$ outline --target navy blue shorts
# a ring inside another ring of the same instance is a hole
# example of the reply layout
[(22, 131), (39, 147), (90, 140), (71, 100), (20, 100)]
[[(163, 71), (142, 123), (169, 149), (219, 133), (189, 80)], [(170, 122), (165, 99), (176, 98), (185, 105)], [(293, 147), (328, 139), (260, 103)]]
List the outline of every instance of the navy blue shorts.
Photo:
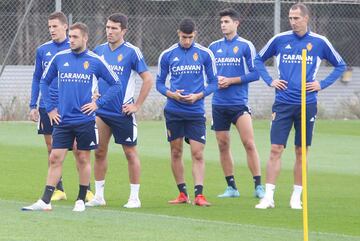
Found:
[(77, 148), (79, 150), (92, 150), (97, 148), (98, 144), (98, 131), (94, 120), (89, 122), (87, 122), (75, 125), (63, 126), (54, 126), (52, 148), (55, 149), (71, 149), (73, 146), (74, 140), (76, 140)]
[(206, 118), (202, 115), (193, 115), (178, 113), (169, 112), (165, 110), (164, 113), (166, 122), (167, 134), (167, 138), (169, 142), (179, 138), (186, 137), (184, 138), (192, 140), (205, 144), (206, 140)]
[(52, 126), (49, 118), (48, 113), (47, 113), (45, 108), (39, 108), (39, 113), (38, 130), (38, 134), (47, 135), (51, 135), (53, 131), (53, 126)]
[(249, 107), (245, 105), (232, 106), (212, 105), (212, 115), (213, 121), (211, 129), (217, 131), (229, 131), (230, 129), (231, 123), (235, 125), (239, 117), (246, 113), (251, 115), (251, 111)]
[(111, 130), (115, 140), (115, 143), (128, 146), (135, 146), (137, 143), (137, 125), (136, 121), (135, 116), (133, 113), (132, 115), (128, 115), (121, 117), (117, 117), (111, 118), (98, 115), (97, 115), (105, 124), (109, 126)]
[[(293, 124), (295, 131), (295, 137), (294, 144), (297, 146), (301, 146), (301, 105), (295, 105), (279, 103), (276, 102), (273, 104), (272, 111), (271, 136), (271, 144), (275, 144), (282, 145), (286, 146), (287, 140), (291, 129)], [(317, 111), (317, 104), (308, 104), (306, 107), (306, 142), (307, 146), (311, 146), (312, 139), (314, 127)]]

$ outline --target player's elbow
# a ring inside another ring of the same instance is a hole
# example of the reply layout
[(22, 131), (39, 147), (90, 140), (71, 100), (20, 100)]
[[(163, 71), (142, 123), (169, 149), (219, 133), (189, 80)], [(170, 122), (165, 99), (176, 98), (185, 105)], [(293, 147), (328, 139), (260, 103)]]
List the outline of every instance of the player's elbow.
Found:
[(157, 80), (156, 83), (156, 90), (161, 93), (163, 93), (164, 85), (161, 81)]
[(148, 72), (144, 72), (142, 75), (142, 77), (144, 85), (148, 86), (150, 89), (153, 85), (154, 81), (154, 79), (151, 73), (147, 71)]
[(254, 60), (254, 67), (256, 72), (258, 72), (259, 68), (263, 65), (263, 62), (259, 56), (257, 56)]
[(342, 73), (346, 71), (347, 67), (346, 63), (344, 62), (342, 62), (336, 67), (338, 71)]
[(260, 76), (257, 70), (255, 69), (254, 68), (253, 75), (253, 79), (255, 80), (259, 80), (260, 78)]

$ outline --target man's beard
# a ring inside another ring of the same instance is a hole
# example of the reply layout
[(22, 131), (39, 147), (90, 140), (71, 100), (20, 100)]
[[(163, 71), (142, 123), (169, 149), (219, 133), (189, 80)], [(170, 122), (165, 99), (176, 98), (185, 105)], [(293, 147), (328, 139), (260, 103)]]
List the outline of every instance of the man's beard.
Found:
[(76, 53), (77, 53), (81, 52), (82, 48), (83, 47), (80, 47), (76, 48), (71, 48), (72, 51)]

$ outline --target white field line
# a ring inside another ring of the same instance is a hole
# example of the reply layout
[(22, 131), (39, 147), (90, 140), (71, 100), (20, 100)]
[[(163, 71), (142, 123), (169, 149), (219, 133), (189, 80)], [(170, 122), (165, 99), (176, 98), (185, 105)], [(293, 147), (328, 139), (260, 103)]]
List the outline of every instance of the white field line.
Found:
[[(176, 220), (186, 222), (190, 222), (198, 224), (199, 222), (204, 223), (215, 225), (217, 224), (230, 226), (237, 227), (250, 228), (258, 230), (280, 231), (284, 232), (295, 233), (302, 233), (302, 230), (279, 228), (247, 224), (243, 224), (227, 222), (223, 221), (207, 220), (192, 218), (166, 215), (162, 214), (155, 214), (138, 212), (117, 210), (112, 209), (90, 208), (87, 209), (91, 209), (91, 212), (110, 213), (110, 214), (115, 213), (119, 213), (131, 216), (144, 216), (158, 218), (165, 218), (171, 220)], [(342, 238), (359, 238), (359, 236), (354, 236), (336, 233), (316, 232), (309, 232), (310, 234), (315, 235), (321, 235)], [(21, 207), (30, 204), (24, 202), (8, 200), (4, 200), (0, 199), (0, 202), (7, 203), (19, 205), (19, 212)], [(59, 209), (58, 208), (71, 210), (71, 207), (67, 205), (52, 205), (55, 209)], [(261, 211), (266, 211), (264, 210), (258, 210)]]

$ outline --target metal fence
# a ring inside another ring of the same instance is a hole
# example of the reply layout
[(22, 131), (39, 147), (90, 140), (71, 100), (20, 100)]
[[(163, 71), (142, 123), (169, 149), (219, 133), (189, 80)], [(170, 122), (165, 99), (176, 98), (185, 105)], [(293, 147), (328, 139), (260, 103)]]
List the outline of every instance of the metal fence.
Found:
[[(47, 28), (47, 16), (58, 7), (69, 17), (70, 22), (82, 21), (90, 27), (91, 33), (89, 47), (90, 49), (105, 41), (105, 22), (108, 15), (115, 12), (122, 12), (129, 16), (129, 29), (126, 40), (141, 48), (149, 66), (155, 66), (160, 53), (169, 46), (178, 41), (176, 31), (179, 21), (185, 17), (191, 17), (196, 21), (198, 28), (198, 33), (197, 41), (206, 46), (213, 41), (222, 37), (219, 26), (218, 11), (227, 7), (232, 7), (238, 10), (242, 16), (242, 23), (238, 33), (243, 37), (252, 41), (257, 50), (261, 49), (268, 40), (273, 36), (275, 31), (284, 31), (289, 29), (287, 18), (289, 7), (296, 1), (264, 0), (226, 0), (109, 0), (1, 0), (0, 5), (0, 64), (2, 64), (7, 53), (10, 53), (6, 65), (33, 65), (36, 47), (42, 43), (49, 40), (49, 36)], [(315, 0), (306, 2), (312, 13), (311, 29), (320, 34), (326, 35), (343, 57), (349, 66), (360, 66), (360, 43), (359, 39), (360, 27), (360, 0), (331, 1)], [(32, 3), (30, 11), (21, 27), (16, 39), (15, 35), (29, 2)], [(279, 6), (279, 15), (276, 16), (275, 6)], [(9, 48), (13, 42), (13, 49)]]

